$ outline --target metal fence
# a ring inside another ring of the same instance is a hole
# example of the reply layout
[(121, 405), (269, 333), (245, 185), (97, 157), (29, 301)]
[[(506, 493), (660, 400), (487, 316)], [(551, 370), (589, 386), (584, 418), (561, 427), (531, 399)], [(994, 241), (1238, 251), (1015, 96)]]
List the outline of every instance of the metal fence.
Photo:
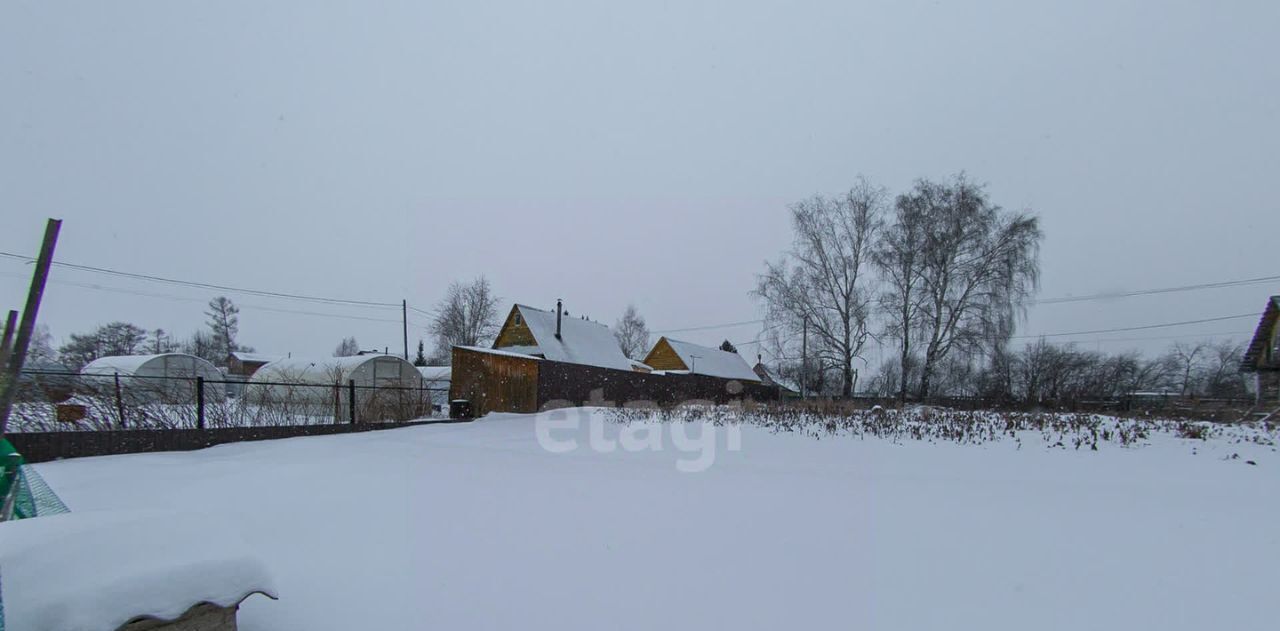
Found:
[(180, 376), (96, 375), (48, 371), (24, 371), (18, 382), (8, 432), (91, 431), (157, 429), (192, 429), (401, 422), (447, 415), (447, 389), (438, 384), (424, 381), (413, 387), (399, 382), (359, 383), (353, 380), (331, 383), (265, 382)]

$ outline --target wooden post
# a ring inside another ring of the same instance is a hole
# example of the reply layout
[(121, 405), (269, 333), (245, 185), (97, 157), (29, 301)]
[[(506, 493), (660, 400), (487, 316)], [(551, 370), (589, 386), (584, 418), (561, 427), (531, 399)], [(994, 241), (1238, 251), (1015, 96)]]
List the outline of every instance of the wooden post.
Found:
[(356, 412), (356, 389), (354, 380), (352, 378), (348, 383), (349, 405), (349, 418), (351, 424), (355, 424), (357, 419)]
[(127, 427), (125, 412), (122, 399), (122, 389), (118, 372), (114, 374), (114, 390), (117, 410), (119, 418), (119, 423), (122, 430)]
[(196, 395), (197, 417), (197, 429), (205, 429), (205, 379), (201, 376), (197, 376), (196, 383)]
[(808, 364), (807, 347), (808, 315), (806, 314), (803, 320), (802, 349), (802, 358), (800, 392), (802, 401), (807, 398), (807, 390)]
[(402, 300), (402, 321), (403, 331), (404, 353), (404, 358), (407, 362), (409, 359), (409, 352), (407, 328), (407, 300)]
[(0, 437), (4, 434), (15, 394), (18, 386), (18, 380), (25, 360), (54, 253), (62, 220), (49, 219), (29, 290), (27, 300), (11, 354), (8, 369), (9, 378), (0, 387), (4, 387), (0, 394)]
[(13, 337), (16, 332), (18, 311), (13, 310), (9, 310), (3, 333), (3, 337), (0, 341), (0, 372), (6, 371), (12, 347)]

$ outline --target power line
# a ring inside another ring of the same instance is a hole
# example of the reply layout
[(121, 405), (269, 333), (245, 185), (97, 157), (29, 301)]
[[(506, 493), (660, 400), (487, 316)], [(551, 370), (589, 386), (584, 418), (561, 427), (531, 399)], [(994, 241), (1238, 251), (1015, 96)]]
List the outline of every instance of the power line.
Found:
[(1229, 316), (1225, 316), (1169, 323), (1086, 331), (1063, 333), (1053, 333), (1013, 336), (1012, 339), (1032, 339), (1050, 337), (1058, 337), (1112, 333), (1154, 329), (1181, 326), (1246, 318), (1257, 318), (1259, 314), (1251, 313)]
[(767, 320), (761, 319), (753, 320), (712, 325), (673, 329), (661, 330), (653, 331), (653, 333), (661, 334), (687, 332), (721, 329), (763, 323)]
[[(1118, 292), (1091, 294), (1079, 296), (1067, 296), (1029, 301), (1031, 305), (1046, 305), (1103, 300), (1108, 300), (1142, 296), (1254, 285), (1269, 282), (1280, 282), (1280, 275), (1167, 287)], [(764, 323), (765, 318), (745, 321), (653, 331), (658, 334), (712, 330)]]
[[(1252, 333), (1244, 332), (1217, 332), (1215, 333), (1198, 333), (1175, 335), (1122, 338), (1103, 338), (1078, 341), (1084, 344), (1147, 341), (1156, 341), (1176, 339), (1199, 338), (1238, 337), (1249, 337)], [(1076, 343), (1076, 341), (1072, 341), (1068, 343)]]
[(1238, 280), (1214, 282), (1180, 286), (1122, 292), (1104, 293), (1037, 300), (1033, 300), (1030, 304), (1039, 305), (1060, 304), (1065, 303), (1112, 299), (1202, 290), (1243, 286), (1280, 281), (1280, 276), (1269, 276)]
[[(1075, 332), (1064, 332), (1014, 336), (1010, 339), (1035, 339), (1053, 337), (1062, 337), (1136, 331), (1175, 327), (1245, 318), (1256, 318), (1257, 314), (1250, 314), (1225, 316), (1177, 322)], [(1247, 336), (1247, 333), (1226, 332), (1222, 333), (1202, 333), (1182, 335), (1138, 338), (1086, 340), (1080, 341), (1085, 343), (1139, 341), (1186, 338), (1186, 337), (1213, 337), (1233, 335)], [(734, 347), (743, 347), (764, 344), (758, 339), (748, 342), (734, 343)]]
[[(54, 261), (53, 265), (60, 267), (140, 280), (207, 289), (276, 298), (353, 306), (376, 307), (400, 307), (400, 303), (388, 303), (287, 293), (234, 287), (194, 281), (187, 281), (145, 274), (140, 274), (92, 266)], [(29, 257), (12, 253), (0, 251), (0, 257), (4, 257), (29, 262), (33, 260)]]
[[(49, 283), (66, 286), (72, 286), (109, 293), (116, 293), (183, 302), (203, 303), (205, 299), (106, 286), (96, 284), (56, 279), (51, 279)], [(240, 303), (239, 307), (254, 310), (342, 319), (400, 324), (402, 320), (396, 319), (378, 318), (363, 316), (307, 311)], [(412, 319), (409, 324), (425, 328), (425, 324)], [(7, 277), (20, 277), (16, 275), (0, 274)]]
[(434, 319), (437, 314), (432, 311), (425, 310), (409, 305), (408, 309), (417, 313)]

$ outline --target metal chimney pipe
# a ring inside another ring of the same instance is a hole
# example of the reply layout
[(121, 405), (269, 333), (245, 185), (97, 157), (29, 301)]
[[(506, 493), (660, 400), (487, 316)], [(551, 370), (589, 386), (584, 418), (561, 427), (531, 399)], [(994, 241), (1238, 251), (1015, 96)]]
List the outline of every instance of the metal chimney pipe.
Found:
[(556, 308), (556, 331), (555, 336), (558, 340), (562, 339), (561, 332), (561, 320), (563, 312), (561, 299), (557, 299)]

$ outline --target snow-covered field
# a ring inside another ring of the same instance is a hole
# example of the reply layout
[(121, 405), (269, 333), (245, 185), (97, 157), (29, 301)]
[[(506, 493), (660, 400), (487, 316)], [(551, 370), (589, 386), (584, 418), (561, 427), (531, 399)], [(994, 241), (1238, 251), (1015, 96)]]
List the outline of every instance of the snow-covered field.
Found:
[[(1200, 442), (1157, 431), (1133, 447), (1103, 441), (1097, 449), (1047, 448), (1038, 432), (981, 444), (781, 433), (752, 428), (628, 425), (628, 439), (608, 453), (592, 448), (589, 424), (576, 431), (527, 416), (503, 415), (471, 423), (219, 446), (204, 451), (91, 458), (38, 465), (38, 469), (73, 511), (128, 508), (216, 511), (233, 519), (275, 575), (281, 600), (249, 599), (240, 616), (244, 631), (308, 629), (904, 629), (1270, 629), (1280, 615), (1280, 458), (1265, 434), (1252, 443), (1237, 433)], [(681, 472), (691, 461), (706, 462), (708, 429), (716, 440), (711, 464), (698, 473)], [(623, 427), (605, 426), (610, 438)]]

